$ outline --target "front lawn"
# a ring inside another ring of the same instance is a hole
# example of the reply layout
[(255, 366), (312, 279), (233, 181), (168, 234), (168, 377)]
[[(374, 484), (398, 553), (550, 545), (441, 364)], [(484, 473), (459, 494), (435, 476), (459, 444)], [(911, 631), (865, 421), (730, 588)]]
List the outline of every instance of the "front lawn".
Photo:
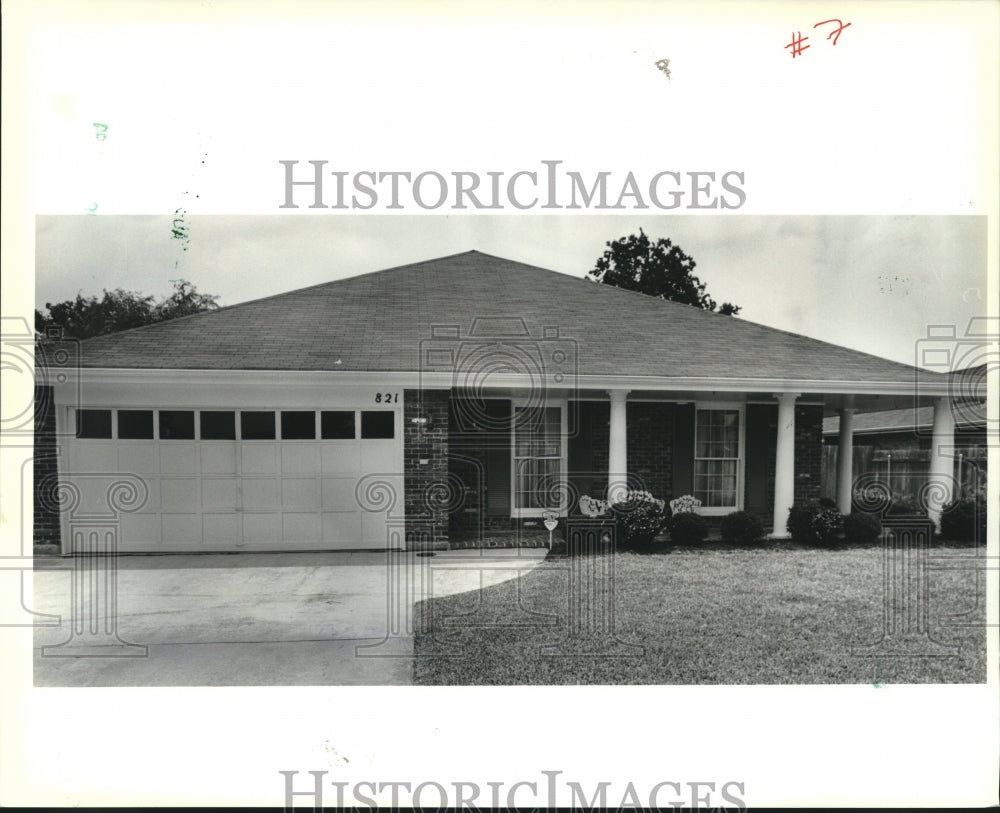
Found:
[[(888, 645), (869, 653), (860, 648), (883, 639), (883, 580), (881, 547), (829, 550), (772, 547), (759, 549), (677, 551), (657, 556), (632, 553), (574, 558), (552, 555), (537, 568), (516, 579), (478, 591), (424, 601), (417, 605), (415, 683), (423, 685), (945, 683), (986, 681), (984, 588), (974, 569), (929, 569), (929, 629), (932, 640), (955, 647), (950, 657), (931, 657), (947, 651), (920, 644), (919, 656), (892, 656)], [(601, 616), (603, 589), (613, 563), (616, 595), (610, 617)], [(975, 549), (936, 547), (932, 557), (976, 557)], [(582, 610), (576, 631), (569, 622), (571, 602)], [(614, 635), (604, 633), (605, 620), (613, 620)]]

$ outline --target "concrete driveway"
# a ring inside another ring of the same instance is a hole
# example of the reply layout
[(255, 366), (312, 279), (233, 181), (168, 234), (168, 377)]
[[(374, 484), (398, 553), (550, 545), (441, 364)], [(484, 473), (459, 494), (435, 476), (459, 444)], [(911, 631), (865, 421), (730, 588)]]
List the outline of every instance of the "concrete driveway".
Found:
[(412, 681), (412, 605), (421, 599), (470, 591), (512, 579), (538, 565), (546, 555), (545, 549), (441, 551), (432, 556), (404, 553), (349, 552), (266, 554), (131, 555), (110, 559), (39, 558), (35, 560), (33, 610), (60, 616), (59, 626), (37, 626), (34, 637), (34, 682), (36, 686), (70, 686), (409, 685)]

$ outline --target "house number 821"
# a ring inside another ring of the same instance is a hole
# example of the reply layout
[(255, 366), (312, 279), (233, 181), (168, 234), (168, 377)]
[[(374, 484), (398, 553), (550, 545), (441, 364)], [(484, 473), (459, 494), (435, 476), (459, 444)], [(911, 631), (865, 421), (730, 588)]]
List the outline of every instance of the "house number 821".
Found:
[(375, 396), (375, 403), (379, 404), (384, 403), (398, 403), (398, 392), (396, 393), (377, 393)]

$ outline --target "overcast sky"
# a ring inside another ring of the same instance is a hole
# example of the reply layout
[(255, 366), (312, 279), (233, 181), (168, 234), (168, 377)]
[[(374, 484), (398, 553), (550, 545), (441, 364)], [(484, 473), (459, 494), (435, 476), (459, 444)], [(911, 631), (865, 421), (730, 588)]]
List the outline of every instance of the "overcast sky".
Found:
[(604, 250), (605, 242), (644, 229), (650, 237), (669, 237), (697, 262), (696, 272), (716, 302), (730, 301), (742, 306), (741, 318), (818, 338), (903, 362), (914, 363), (914, 342), (926, 334), (927, 325), (955, 324), (960, 336), (970, 318), (986, 314), (986, 219), (972, 216), (466, 216), (285, 215), (267, 216), (187, 216), (187, 241), (172, 237), (172, 218), (157, 216), (46, 216), (37, 218), (36, 267), (36, 306), (119, 287), (160, 296), (170, 293), (172, 279), (185, 278), (228, 305), (349, 276), (474, 249), (582, 277)]

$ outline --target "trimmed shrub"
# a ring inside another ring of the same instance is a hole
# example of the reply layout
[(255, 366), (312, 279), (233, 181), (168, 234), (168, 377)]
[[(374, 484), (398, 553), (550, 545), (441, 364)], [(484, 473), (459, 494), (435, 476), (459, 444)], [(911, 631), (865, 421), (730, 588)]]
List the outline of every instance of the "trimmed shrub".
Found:
[(622, 500), (612, 505), (619, 544), (636, 546), (648, 545), (663, 528), (666, 520), (664, 512), (665, 504), (663, 500), (657, 500), (647, 491), (629, 491)]
[(843, 528), (843, 517), (837, 509), (824, 506), (818, 501), (811, 501), (794, 505), (789, 509), (788, 530), (796, 544), (829, 546), (838, 542)]
[(963, 497), (953, 501), (942, 509), (941, 520), (941, 538), (951, 541), (959, 541), (973, 544), (977, 541), (982, 544), (986, 539), (986, 519), (985, 502), (980, 502), (973, 498)]
[(881, 536), (881, 521), (877, 515), (858, 511), (854, 511), (843, 518), (843, 526), (846, 543), (854, 545), (869, 545), (877, 543)]
[(787, 523), (788, 532), (797, 544), (809, 545), (815, 542), (812, 529), (812, 520), (820, 509), (818, 502), (811, 501), (804, 503), (796, 503), (791, 506)]
[(671, 541), (682, 545), (697, 544), (703, 541), (707, 535), (707, 525), (703, 516), (690, 512), (684, 512), (673, 516), (670, 522)]
[(721, 521), (721, 536), (724, 541), (735, 544), (751, 544), (761, 539), (764, 533), (761, 521), (754, 515), (738, 510), (727, 515)]

